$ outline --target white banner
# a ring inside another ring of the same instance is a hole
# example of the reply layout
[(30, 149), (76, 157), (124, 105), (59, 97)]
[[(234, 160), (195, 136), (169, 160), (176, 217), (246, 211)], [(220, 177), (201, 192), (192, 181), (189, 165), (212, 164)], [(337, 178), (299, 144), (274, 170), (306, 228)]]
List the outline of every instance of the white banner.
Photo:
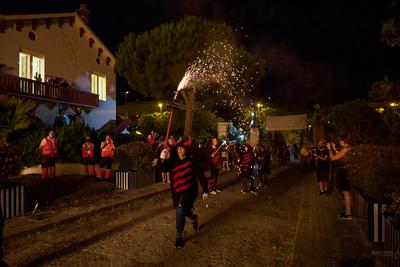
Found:
[(269, 131), (274, 131), (291, 130), (295, 130), (306, 129), (307, 125), (307, 115), (305, 114), (300, 114), (302, 115), (279, 116), (270, 116), (266, 118), (266, 123), (268, 132)]

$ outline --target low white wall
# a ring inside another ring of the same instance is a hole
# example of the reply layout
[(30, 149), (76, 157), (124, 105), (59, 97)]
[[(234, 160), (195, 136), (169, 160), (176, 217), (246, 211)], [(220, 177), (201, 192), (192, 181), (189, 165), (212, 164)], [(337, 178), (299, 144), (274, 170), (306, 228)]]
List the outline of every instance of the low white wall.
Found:
[[(78, 163), (56, 163), (56, 174), (57, 176), (64, 175), (84, 175), (84, 167), (82, 164)], [(41, 174), (41, 165), (36, 165), (36, 166), (25, 168), (21, 171), (20, 175), (35, 174)]]
[[(56, 176), (69, 175), (85, 175), (84, 171), (84, 167), (83, 164), (79, 163), (56, 163)], [(20, 172), (20, 175), (35, 174), (41, 174), (41, 165), (36, 165), (36, 166), (25, 168)], [(113, 171), (117, 170), (119, 166), (119, 162), (114, 162), (112, 165), (112, 169)], [(97, 171), (98, 166), (96, 163), (95, 168)]]

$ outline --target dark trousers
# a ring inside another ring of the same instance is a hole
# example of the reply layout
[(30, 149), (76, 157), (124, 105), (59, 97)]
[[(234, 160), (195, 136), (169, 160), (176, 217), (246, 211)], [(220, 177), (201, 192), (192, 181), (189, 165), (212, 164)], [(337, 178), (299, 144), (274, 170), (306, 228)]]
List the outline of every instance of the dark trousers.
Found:
[(252, 175), (253, 172), (251, 168), (247, 168), (245, 169), (241, 169), (240, 174), (240, 179), (242, 179), (242, 183), (243, 187), (242, 188), (244, 192), (248, 192), (248, 184), (250, 181), (250, 186), (251, 186), (250, 190), (254, 191), (255, 190), (254, 183), (254, 178)]
[(210, 169), (211, 175), (209, 179), (209, 192), (217, 190), (218, 183), (219, 169), (217, 167), (213, 166), (211, 166)]
[(194, 221), (195, 217), (193, 213), (191, 208), (185, 208), (180, 204), (179, 203), (176, 209), (176, 224), (177, 236), (183, 237), (182, 236), (185, 225), (185, 217), (187, 217)]
[(263, 173), (259, 173), (259, 179), (261, 184), (263, 185), (267, 185), (268, 175), (269, 174), (265, 173), (261, 172)]
[(7, 266), (9, 265), (3, 260), (4, 256), (3, 245), (3, 237), (4, 221), (3, 212), (1, 206), (0, 207), (0, 267)]

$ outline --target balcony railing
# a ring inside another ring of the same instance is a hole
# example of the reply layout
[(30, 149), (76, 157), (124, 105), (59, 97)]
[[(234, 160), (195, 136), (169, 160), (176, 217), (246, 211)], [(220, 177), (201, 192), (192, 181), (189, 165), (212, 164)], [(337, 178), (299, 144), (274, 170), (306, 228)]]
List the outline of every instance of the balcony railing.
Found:
[(0, 75), (0, 92), (12, 95), (34, 99), (68, 104), (85, 107), (99, 107), (99, 99), (97, 94), (82, 91), (72, 88), (66, 88), (62, 86), (48, 83), (35, 81), (30, 79), (23, 78), (11, 75)]

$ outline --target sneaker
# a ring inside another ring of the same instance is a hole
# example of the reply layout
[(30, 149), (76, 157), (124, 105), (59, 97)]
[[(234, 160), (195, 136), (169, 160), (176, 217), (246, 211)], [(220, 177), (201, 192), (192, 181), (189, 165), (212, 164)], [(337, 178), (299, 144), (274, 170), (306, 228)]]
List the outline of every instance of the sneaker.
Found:
[(199, 227), (198, 220), (198, 215), (194, 215), (194, 220), (193, 218), (192, 223), (194, 231), (198, 231)]
[(221, 190), (217, 189), (216, 192), (218, 193), (223, 192)]
[(253, 190), (252, 190), (249, 192), (255, 195), (257, 195), (257, 191)]
[(347, 215), (343, 213), (340, 213), (338, 217), (343, 220), (352, 220), (352, 215)]
[(242, 195), (243, 194), (247, 194), (247, 191), (241, 190)]
[(177, 249), (182, 248), (183, 246), (183, 238), (181, 237), (177, 237), (176, 239), (175, 246)]
[(215, 191), (211, 191), (210, 194), (215, 195), (218, 193)]

